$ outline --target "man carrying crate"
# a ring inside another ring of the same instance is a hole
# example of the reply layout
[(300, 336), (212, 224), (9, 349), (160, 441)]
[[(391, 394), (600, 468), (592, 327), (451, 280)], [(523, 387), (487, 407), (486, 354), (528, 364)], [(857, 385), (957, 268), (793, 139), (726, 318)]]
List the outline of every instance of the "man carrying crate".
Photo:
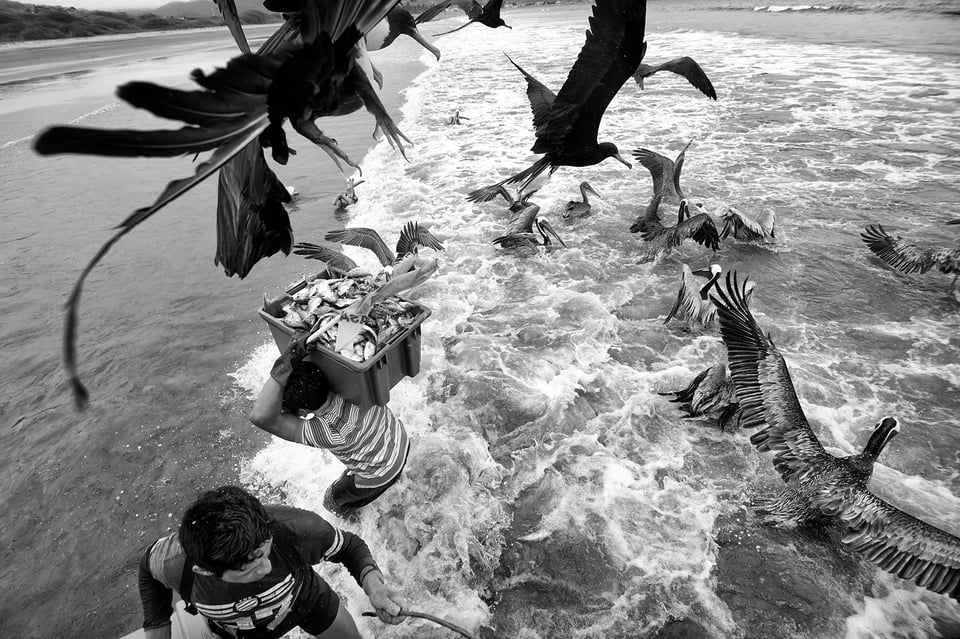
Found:
[(409, 440), (403, 424), (388, 407), (375, 405), (363, 408), (347, 402), (330, 388), (319, 367), (303, 360), (309, 349), (305, 332), (299, 332), (273, 365), (270, 376), (264, 385), (249, 416), (250, 421), (259, 428), (286, 440), (329, 450), (347, 467), (344, 473), (328, 487), (324, 499), (324, 507), (341, 517), (346, 517), (377, 498), (399, 479), (409, 454)]

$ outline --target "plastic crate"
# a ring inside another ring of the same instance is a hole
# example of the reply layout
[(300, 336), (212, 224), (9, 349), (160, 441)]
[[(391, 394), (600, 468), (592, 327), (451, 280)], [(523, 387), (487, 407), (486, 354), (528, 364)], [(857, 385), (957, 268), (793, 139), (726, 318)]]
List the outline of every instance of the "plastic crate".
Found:
[[(413, 322), (402, 331), (393, 336), (374, 356), (363, 362), (354, 361), (322, 346), (312, 351), (306, 359), (319, 367), (333, 390), (347, 401), (362, 407), (368, 407), (375, 404), (382, 406), (389, 402), (391, 389), (403, 378), (416, 376), (420, 370), (421, 350), (421, 324), (431, 313), (430, 309), (416, 302), (418, 312)], [(281, 352), (287, 347), (295, 331), (261, 307), (258, 312), (269, 327), (273, 337)], [(291, 295), (305, 286), (304, 282), (286, 291)]]

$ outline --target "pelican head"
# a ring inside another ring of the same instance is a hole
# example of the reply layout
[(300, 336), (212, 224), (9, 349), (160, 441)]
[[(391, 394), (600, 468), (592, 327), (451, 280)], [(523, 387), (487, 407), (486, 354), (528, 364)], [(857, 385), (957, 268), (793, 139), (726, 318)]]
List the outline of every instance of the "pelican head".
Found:
[(565, 249), (567, 246), (547, 221), (538, 218), (534, 221), (534, 225), (542, 237), (544, 246), (548, 251), (552, 250), (552, 244), (551, 237), (557, 240)]
[(897, 419), (886, 415), (875, 427), (865, 447), (861, 456), (867, 459), (871, 462), (876, 459), (892, 438), (899, 433), (900, 429), (899, 423)]

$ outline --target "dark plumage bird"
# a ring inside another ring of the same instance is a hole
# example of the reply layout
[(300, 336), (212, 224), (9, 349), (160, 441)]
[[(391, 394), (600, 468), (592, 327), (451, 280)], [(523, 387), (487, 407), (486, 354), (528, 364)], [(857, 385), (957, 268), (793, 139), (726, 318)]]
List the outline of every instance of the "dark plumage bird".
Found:
[(662, 194), (657, 193), (643, 213), (629, 228), (632, 233), (640, 233), (647, 246), (642, 255), (641, 261), (647, 261), (655, 258), (665, 252), (680, 246), (683, 241), (691, 238), (698, 243), (715, 251), (719, 249), (720, 240), (716, 225), (712, 217), (707, 213), (690, 214), (687, 199), (681, 200), (678, 212), (678, 220), (676, 226), (664, 226), (659, 217), (659, 208)]
[(562, 216), (564, 218), (577, 218), (586, 216), (591, 213), (591, 205), (589, 202), (587, 193), (591, 193), (597, 197), (601, 197), (588, 182), (584, 181), (580, 183), (579, 189), (581, 194), (581, 201), (574, 200), (568, 201), (564, 209)]
[(681, 408), (687, 413), (687, 418), (708, 416), (716, 418), (721, 431), (725, 431), (728, 425), (740, 426), (740, 405), (736, 395), (735, 385), (724, 364), (720, 363), (703, 370), (684, 388), (678, 391), (657, 393), (663, 396), (672, 396), (671, 402), (681, 404)]
[[(894, 237), (885, 232), (880, 224), (867, 226), (860, 236), (871, 251), (887, 264), (904, 273), (924, 273), (936, 266), (942, 273), (955, 274), (951, 284), (951, 293), (955, 293), (957, 280), (960, 275), (960, 249), (926, 249), (907, 242), (900, 237)], [(951, 225), (960, 224), (960, 220), (946, 222)]]
[(392, 44), (399, 35), (407, 35), (433, 54), (438, 61), (441, 56), (440, 51), (429, 42), (425, 38), (418, 30), (418, 24), (428, 21), (423, 17), (426, 12), (415, 17), (405, 8), (399, 4), (387, 14), (386, 18), (370, 30), (364, 37), (365, 44), (368, 51), (381, 50)]
[(242, 54), (209, 74), (196, 69), (191, 76), (204, 90), (190, 91), (171, 89), (145, 82), (132, 82), (117, 88), (118, 97), (134, 106), (147, 109), (156, 116), (182, 121), (186, 126), (177, 130), (135, 131), (59, 126), (44, 130), (34, 141), (34, 149), (41, 154), (75, 153), (127, 157), (168, 157), (214, 150), (210, 159), (199, 164), (193, 176), (171, 182), (152, 205), (137, 210), (126, 219), (83, 270), (69, 298), (64, 347), (65, 366), (78, 407), (85, 407), (88, 395), (77, 376), (75, 358), (76, 314), (83, 282), (94, 266), (123, 235), (224, 166), (252, 142), (271, 147), (274, 159), (284, 164), (290, 154), (282, 124), (289, 119), (295, 130), (322, 147), (334, 159), (350, 160), (314, 123), (315, 117), (346, 114), (365, 105), (377, 118), (378, 126), (395, 145), (402, 136), (383, 106), (364, 67), (362, 48), (357, 46), (363, 35), (385, 16), (398, 0), (323, 1), (317, 0), (270, 0), (267, 9), (289, 11), (289, 19), (263, 44), (258, 54)]
[[(565, 243), (559, 236), (548, 222), (538, 217), (540, 209), (539, 205), (527, 201), (531, 193), (517, 198), (510, 207), (512, 214), (510, 221), (504, 234), (494, 239), (493, 243), (505, 248), (513, 249), (545, 248), (548, 253), (554, 250), (553, 239), (566, 248)], [(504, 198), (509, 194), (504, 191)]]
[(722, 338), (727, 348), (729, 365), (741, 406), (743, 427), (763, 427), (750, 438), (759, 451), (774, 453), (773, 464), (788, 486), (783, 495), (764, 504), (770, 521), (795, 524), (826, 516), (842, 524), (847, 529), (842, 542), (881, 568), (930, 590), (960, 600), (960, 539), (900, 510), (869, 491), (867, 487), (875, 461), (886, 445), (900, 431), (897, 420), (889, 416), (879, 420), (862, 453), (843, 457), (834, 456), (826, 451), (806, 419), (783, 357), (768, 335), (761, 330), (747, 305), (745, 288), (728, 272), (725, 287), (718, 287), (714, 300), (718, 310)]
[(725, 239), (731, 236), (735, 239), (743, 241), (755, 241), (766, 242), (776, 240), (776, 217), (772, 209), (763, 209), (759, 215), (754, 218), (730, 206), (727, 211), (721, 216), (723, 223), (720, 234), (721, 239)]
[(644, 89), (644, 79), (660, 71), (670, 71), (687, 79), (689, 83), (711, 99), (717, 100), (717, 94), (710, 80), (699, 64), (690, 57), (685, 56), (670, 60), (658, 65), (640, 64), (633, 76), (640, 88)]
[(689, 141), (674, 160), (656, 152), (643, 148), (633, 150), (632, 155), (650, 172), (653, 182), (653, 194), (662, 193), (664, 203), (679, 203), (685, 196), (680, 186), (680, 177), (685, 157), (685, 152), (693, 141)]
[(522, 189), (546, 170), (551, 174), (560, 166), (591, 166), (611, 157), (630, 167), (629, 163), (620, 156), (617, 146), (609, 142), (597, 143), (597, 137), (600, 121), (609, 103), (643, 58), (646, 0), (597, 0), (586, 36), (586, 41), (558, 94), (554, 93), (511, 60), (527, 80), (527, 95), (531, 104), (536, 140), (531, 150), (545, 155), (528, 168), (494, 185), (476, 190), (467, 195), (470, 201), (487, 201), (495, 197), (499, 185), (520, 183)]
[(476, 22), (491, 28), (503, 27), (512, 28), (502, 20), (501, 13), (503, 0), (490, 0), (482, 5), (474, 0), (446, 0), (422, 12), (421, 16), (423, 22), (428, 21), (452, 5), (458, 6), (467, 14), (468, 22), (453, 30), (437, 34), (437, 36), (449, 34), (464, 28)]

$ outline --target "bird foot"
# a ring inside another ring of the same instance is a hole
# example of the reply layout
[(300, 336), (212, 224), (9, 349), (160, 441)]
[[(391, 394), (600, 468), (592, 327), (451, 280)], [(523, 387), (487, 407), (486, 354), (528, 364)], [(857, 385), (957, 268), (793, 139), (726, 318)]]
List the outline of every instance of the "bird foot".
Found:
[(345, 171), (340, 161), (342, 161), (360, 172), (360, 166), (351, 160), (347, 154), (342, 150), (335, 139), (325, 135), (316, 125), (313, 121), (307, 120), (298, 122), (294, 122), (293, 126), (296, 131), (325, 151), (333, 161), (341, 172)]

